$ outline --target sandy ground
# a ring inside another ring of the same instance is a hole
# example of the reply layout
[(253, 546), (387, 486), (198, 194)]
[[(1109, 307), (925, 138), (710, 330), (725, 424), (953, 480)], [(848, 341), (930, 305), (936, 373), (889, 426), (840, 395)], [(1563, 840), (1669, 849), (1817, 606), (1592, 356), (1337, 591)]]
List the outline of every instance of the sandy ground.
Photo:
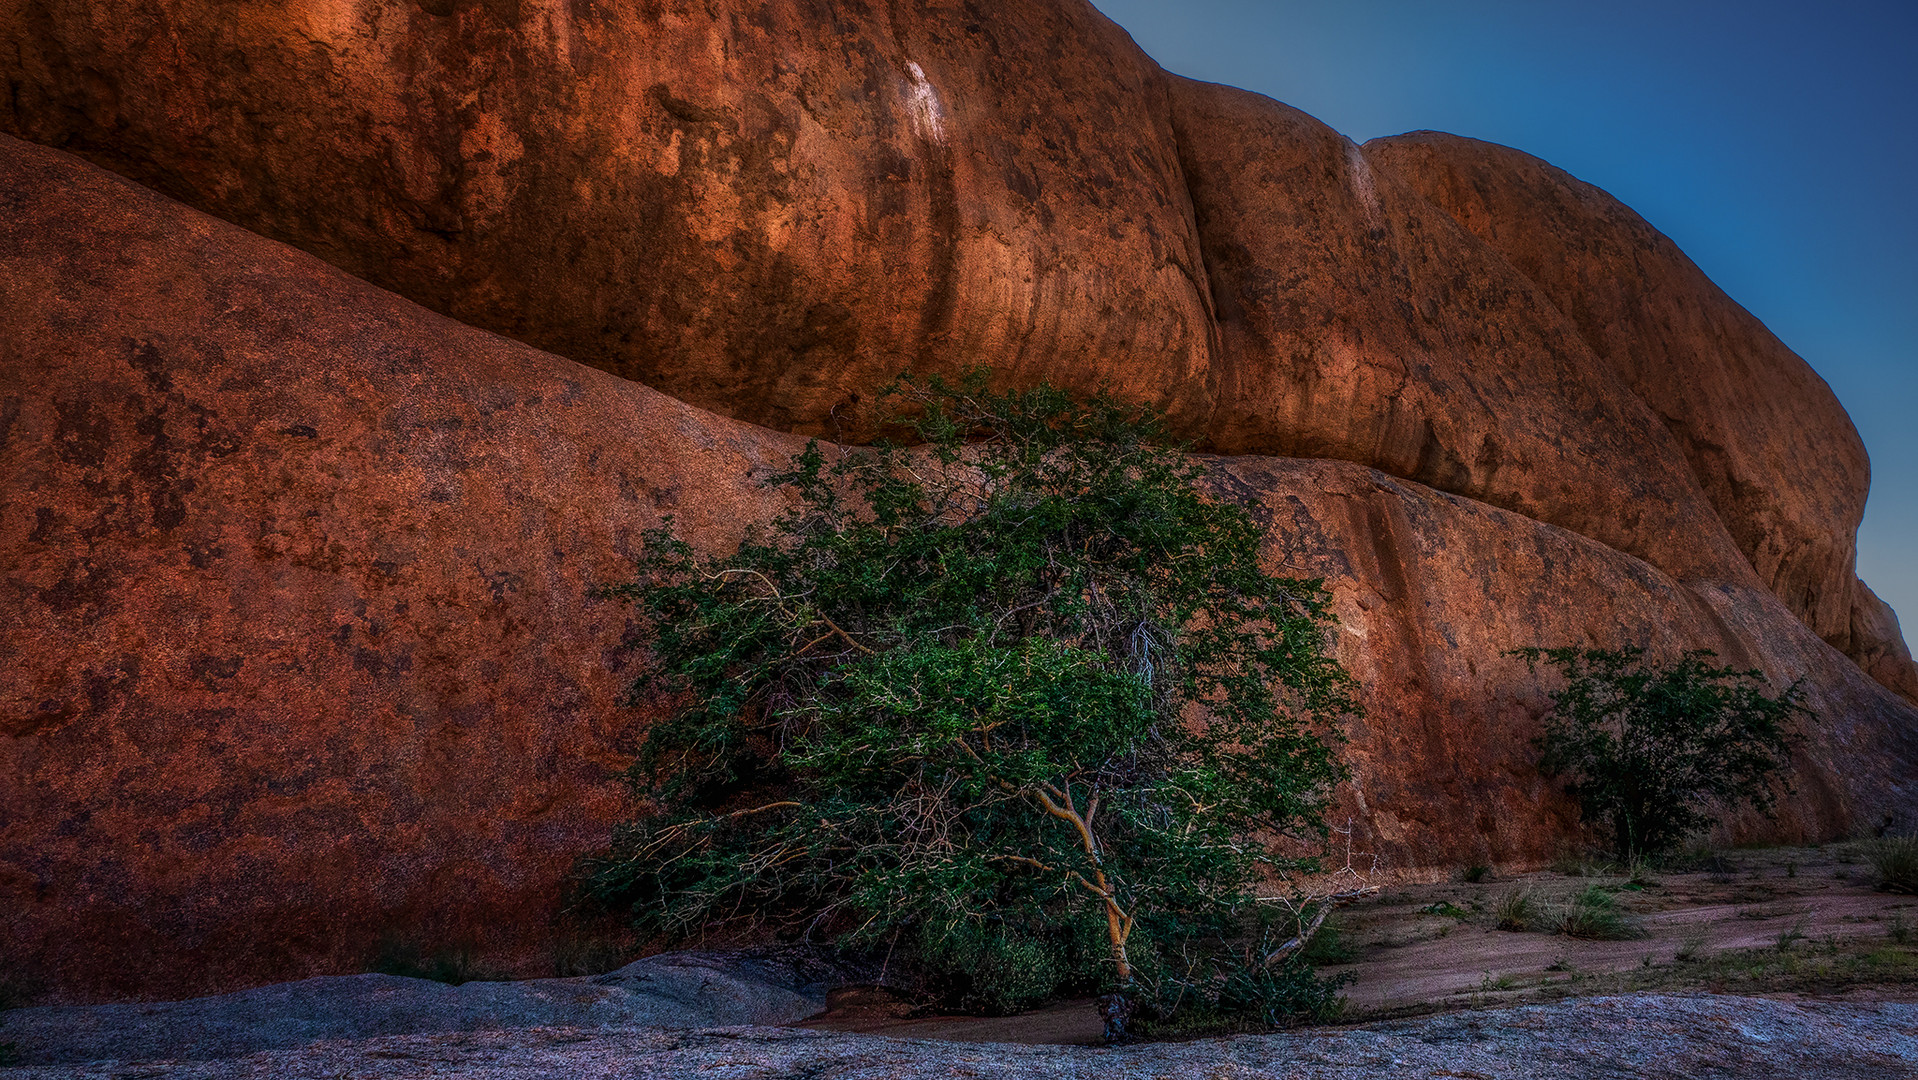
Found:
[[(1723, 959), (1739, 950), (1777, 951), (1781, 935), (1795, 937), (1785, 948), (1801, 955), (1883, 941), (1901, 920), (1918, 943), (1918, 898), (1874, 891), (1870, 869), (1841, 844), (1822, 848), (1764, 849), (1724, 853), (1717, 864), (1684, 872), (1651, 872), (1634, 885), (1623, 871), (1594, 867), (1515, 874), (1490, 873), (1478, 884), (1461, 881), (1395, 886), (1340, 913), (1332, 924), (1352, 961), (1320, 968), (1323, 975), (1348, 974), (1346, 1023), (1437, 1011), (1480, 1008), (1631, 989), (1752, 992), (1749, 988), (1725, 985)], [(909, 1007), (879, 990), (836, 994), (831, 1010), (800, 1025), (812, 1029), (919, 1039), (1026, 1044), (1097, 1045), (1102, 1031), (1092, 1001), (1069, 1001), (1014, 1017), (911, 1016)], [(1644, 935), (1628, 940), (1584, 941), (1539, 929), (1521, 933), (1493, 928), (1500, 900), (1516, 891), (1528, 890), (1541, 920), (1557, 905), (1593, 884), (1606, 888)], [(1918, 1001), (1918, 981), (1850, 983), (1837, 988), (1782, 989), (1776, 979), (1757, 991), (1776, 998), (1860, 1001)]]

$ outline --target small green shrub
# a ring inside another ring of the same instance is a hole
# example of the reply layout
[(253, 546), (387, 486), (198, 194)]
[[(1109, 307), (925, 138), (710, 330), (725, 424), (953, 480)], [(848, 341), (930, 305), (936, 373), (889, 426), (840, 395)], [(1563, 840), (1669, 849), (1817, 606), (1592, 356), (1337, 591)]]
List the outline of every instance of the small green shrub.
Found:
[(1614, 896), (1601, 886), (1592, 885), (1579, 892), (1560, 906), (1556, 914), (1555, 931), (1570, 937), (1591, 940), (1631, 940), (1645, 935), (1637, 920), (1620, 908)]
[(1012, 1015), (1059, 997), (1092, 995), (1100, 989), (1099, 962), (1102, 950), (1103, 926), (1082, 916), (1065, 925), (1020, 925), (1014, 922), (983, 923), (975, 920), (955, 920), (950, 926), (916, 936), (909, 949), (918, 967), (930, 975), (926, 990), (945, 1007), (977, 1015)]
[(1495, 907), (1495, 927), (1500, 930), (1521, 932), (1532, 928), (1539, 918), (1538, 908), (1531, 886), (1524, 886), (1504, 894)]
[(1799, 917), (1792, 925), (1785, 930), (1780, 932), (1776, 940), (1776, 947), (1781, 952), (1788, 951), (1795, 942), (1806, 939), (1805, 930), (1809, 923), (1811, 915), (1807, 912)]
[(1268, 969), (1241, 963), (1221, 970), (1217, 979), (1180, 978), (1177, 998), (1149, 997), (1134, 1030), (1142, 1037), (1159, 1039), (1193, 1037), (1268, 1030), (1303, 1023), (1327, 1023), (1337, 1019), (1347, 1003), (1340, 989), (1355, 978), (1350, 972), (1329, 978), (1318, 975), (1308, 962), (1296, 955)]
[(1691, 963), (1699, 960), (1707, 939), (1706, 932), (1701, 928), (1688, 933), (1682, 941), (1674, 956), (1675, 961), (1682, 963)]
[(1609, 825), (1619, 855), (1627, 859), (1662, 852), (1718, 820), (1716, 811), (1747, 805), (1768, 813), (1775, 799), (1773, 784), (1789, 767), (1795, 720), (1815, 717), (1805, 705), (1801, 679), (1773, 697), (1762, 673), (1712, 666), (1708, 649), (1685, 652), (1677, 662), (1662, 666), (1647, 662), (1644, 649), (1531, 648), (1512, 651), (1534, 665), (1541, 661), (1559, 668), (1565, 684), (1551, 694), (1553, 704), (1537, 744), (1545, 774), (1564, 778), (1587, 823)]
[(1463, 871), (1462, 877), (1465, 882), (1474, 884), (1483, 883), (1490, 875), (1493, 869), (1487, 864), (1473, 864)]
[(1918, 837), (1893, 837), (1887, 836), (1864, 841), (1863, 854), (1875, 871), (1877, 887), (1888, 891), (1904, 893), (1918, 893)]
[(1914, 932), (1901, 911), (1893, 914), (1887, 926), (1887, 935), (1893, 942), (1902, 945), (1911, 943), (1914, 937)]

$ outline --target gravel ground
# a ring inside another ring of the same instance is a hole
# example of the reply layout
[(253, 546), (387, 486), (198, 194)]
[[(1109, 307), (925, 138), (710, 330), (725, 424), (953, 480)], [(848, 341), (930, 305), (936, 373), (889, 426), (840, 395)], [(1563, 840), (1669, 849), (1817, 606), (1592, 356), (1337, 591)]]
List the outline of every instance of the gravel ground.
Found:
[(1602, 1078), (1800, 1080), (1918, 1080), (1918, 1004), (1861, 1005), (1711, 996), (1626, 995), (1345, 1028), (1117, 1048), (931, 1042), (767, 1027), (680, 1030), (554, 1027), (341, 1040), (223, 1060), (191, 1062), (109, 1062), (0, 1069), (5, 1080), (315, 1078), (367, 1080), (452, 1076), (497, 1080), (615, 1078), (635, 1080), (928, 1080), (959, 1076), (979, 1080), (1229, 1080), (1385, 1077), (1586, 1080)]

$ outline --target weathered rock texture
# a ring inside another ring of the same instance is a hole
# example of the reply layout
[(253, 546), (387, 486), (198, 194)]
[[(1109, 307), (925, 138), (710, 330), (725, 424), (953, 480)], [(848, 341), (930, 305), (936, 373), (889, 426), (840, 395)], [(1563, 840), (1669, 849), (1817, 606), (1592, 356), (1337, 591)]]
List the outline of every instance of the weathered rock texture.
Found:
[(1823, 719), (1804, 751), (1801, 790), (1769, 835), (1815, 837), (1918, 811), (1918, 712), (1918, 678), (1891, 614), (1853, 575), (1853, 541), (1869, 473), (1856, 433), (1822, 381), (1648, 225), (1604, 194), (1514, 150), (1428, 133), (1356, 146), (1308, 116), (1257, 95), (1168, 76), (1082, 0), (844, 4), (414, 0), (162, 0), (140, 5), (25, 0), (0, 7), (0, 130), (71, 151), (253, 232), (222, 225), (42, 148), (0, 146), (0, 493), (1, 611), (0, 920), (15, 952), (71, 995), (151, 993), (350, 968), (382, 934), (477, 946), (525, 966), (548, 940), (563, 871), (626, 807), (612, 780), (645, 719), (615, 704), (638, 650), (621, 609), (591, 599), (667, 512), (697, 544), (722, 548), (775, 506), (754, 484), (807, 434), (864, 438), (872, 392), (905, 366), (946, 373), (990, 363), (1005, 380), (1111, 390), (1164, 406), (1184, 433), (1221, 458), (1219, 483), (1271, 516), (1275, 559), (1330, 581), (1371, 712), (1351, 742), (1360, 836), (1398, 866), (1546, 857), (1573, 821), (1529, 759), (1539, 681), (1501, 653), (1525, 642), (1713, 648), (1782, 682), (1805, 672)]
[(213, 1060), (302, 1047), (314, 1042), (367, 1040), (383, 1036), (544, 1028), (678, 1028), (790, 1025), (826, 1010), (828, 992), (843, 985), (871, 982), (877, 972), (829, 960), (821, 951), (790, 949), (745, 953), (674, 952), (642, 959), (605, 975), (511, 981), (478, 981), (452, 986), (419, 978), (372, 974), (305, 979), (221, 995), (168, 1003), (29, 1007), (0, 1013), (0, 1043), (12, 1043), (22, 1063), (45, 1064), (111, 1060)]
[(690, 536), (723, 544), (775, 509), (754, 478), (786, 463), (798, 440), (706, 414), (641, 386), (438, 317), (304, 255), (193, 212), (63, 155), (6, 139), (0, 162), (0, 606), (0, 951), (70, 993), (88, 995), (223, 988), (274, 977), (356, 970), (386, 935), (430, 949), (464, 944), (509, 961), (544, 961), (565, 871), (628, 806), (615, 777), (645, 718), (617, 704), (630, 673), (624, 611), (589, 597), (593, 585), (621, 579), (640, 532), (672, 512)]
[(1614, 375), (1633, 390), (1676, 437), (1712, 504), (1768, 587), (1822, 637), (1843, 649), (1852, 644), (1854, 538), (1868, 489), (1869, 467), (1862, 444), (1828, 386), (1759, 322), (1717, 288), (1673, 243), (1612, 197), (1529, 155), (1501, 146), (1438, 133), (1423, 132), (1367, 143), (1364, 156), (1452, 215), (1539, 287)]
[(1326, 580), (1335, 597), (1345, 663), (1364, 687), (1369, 716), (1351, 726), (1348, 753), (1359, 769), (1342, 802), (1389, 864), (1459, 865), (1546, 858), (1576, 824), (1576, 813), (1540, 774), (1531, 744), (1547, 702), (1524, 662), (1504, 655), (1515, 643), (1631, 641), (1669, 657), (1689, 648), (1711, 648), (1729, 665), (1761, 669), (1778, 687), (1807, 672), (1808, 703), (1822, 716), (1798, 760), (1797, 791), (1772, 822), (1748, 817), (1735, 825), (1741, 838), (1820, 839), (1844, 823), (1878, 823), (1887, 812), (1906, 820), (1918, 806), (1918, 709), (1866, 676), (1762, 588), (1738, 582), (1679, 582), (1648, 564), (1568, 531), (1345, 462), (1237, 457), (1214, 462), (1217, 489), (1252, 506), (1268, 524), (1270, 564)]
[[(641, 531), (671, 512), (695, 544), (721, 549), (777, 506), (756, 484), (800, 442), (684, 405), (639, 385), (442, 318), (290, 249), (202, 215), (61, 153), (0, 138), (0, 533), (0, 936), (0, 951), (59, 998), (178, 994), (356, 968), (385, 936), (429, 948), (464, 945), (520, 972), (545, 963), (565, 870), (628, 809), (614, 776), (647, 718), (616, 704), (640, 650), (621, 607), (592, 599), (592, 586), (620, 579)], [(1804, 672), (1823, 717), (1803, 754), (1799, 799), (1761, 836), (1828, 836), (1889, 814), (1918, 818), (1918, 711), (1869, 679), (1746, 574), (1684, 583), (1642, 560), (1567, 530), (1347, 461), (1215, 458), (1216, 484), (1270, 520), (1273, 564), (1330, 582), (1340, 618), (1339, 654), (1363, 682), (1369, 717), (1350, 733), (1358, 841), (1395, 868), (1548, 859), (1567, 836), (1574, 815), (1529, 759), (1541, 683), (1501, 652), (1519, 642), (1640, 641), (1667, 650), (1704, 645), (1783, 680)]]
[(1821, 635), (1909, 694), (1918, 677), (1852, 582), (1852, 541), (1867, 477), (1858, 439), (1820, 379), (1627, 209), (1524, 155), (1460, 139), (1392, 140), (1363, 151), (1312, 118), (1256, 95), (1168, 76), (1083, 0), (711, 3), (428, 0), (161, 0), (131, 8), (73, 0), (24, 0), (0, 10), (1, 130), (81, 154), (206, 211), (299, 247), (446, 315), (634, 379), (716, 412), (788, 431), (863, 438), (871, 392), (903, 367), (949, 372), (989, 363), (1008, 380), (1113, 390), (1162, 405), (1204, 449), (1345, 459), (1562, 526), (1644, 559), (1677, 578), (1765, 584)]
[(375, 1080), (454, 1075), (475, 1080), (570, 1080), (577, 1077), (829, 1077), (862, 1080), (914, 1080), (929, 1076), (981, 1076), (1017, 1080), (1106, 1075), (1174, 1080), (1366, 1080), (1381, 1076), (1485, 1078), (1489, 1080), (1641, 1080), (1910, 1079), (1918, 1075), (1918, 1004), (1787, 1002), (1717, 996), (1627, 995), (1341, 1028), (1114, 1048), (949, 1043), (746, 1027), (669, 1031), (611, 1027), (527, 1028), (324, 1042), (219, 1061), (172, 1060), (43, 1066), (21, 1070), (22, 1080), (89, 1080), (104, 1075), (211, 1080), (360, 1077)]

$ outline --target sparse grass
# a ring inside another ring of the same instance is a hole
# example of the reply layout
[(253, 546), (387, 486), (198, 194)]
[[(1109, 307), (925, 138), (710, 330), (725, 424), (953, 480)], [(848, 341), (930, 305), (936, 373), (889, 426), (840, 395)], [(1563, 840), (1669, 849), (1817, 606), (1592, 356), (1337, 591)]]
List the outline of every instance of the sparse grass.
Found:
[(1582, 890), (1562, 904), (1554, 914), (1553, 927), (1556, 932), (1571, 937), (1592, 940), (1628, 940), (1645, 935), (1640, 924), (1619, 906), (1615, 897), (1601, 886), (1593, 885)]
[(1549, 867), (1552, 872), (1569, 877), (1591, 878), (1613, 876), (1618, 868), (1615, 863), (1587, 852), (1585, 853), (1570, 853), (1559, 856)]
[(1499, 899), (1495, 909), (1495, 929), (1509, 931), (1524, 931), (1532, 928), (1539, 916), (1538, 906), (1530, 886), (1522, 886), (1507, 893)]
[(1513, 989), (1519, 981), (1515, 977), (1509, 974), (1504, 974), (1494, 977), (1488, 972), (1483, 977), (1480, 984), (1480, 991), (1485, 992), (1498, 992)]
[(1701, 927), (1689, 933), (1684, 937), (1674, 955), (1674, 961), (1681, 963), (1693, 963), (1700, 959), (1708, 937), (1705, 929)]
[(1894, 892), (1918, 894), (1918, 837), (1894, 837), (1886, 836), (1862, 842), (1862, 855), (1872, 866), (1877, 878), (1877, 887)]
[(1699, 872), (1717, 874), (1728, 874), (1736, 871), (1737, 865), (1717, 848), (1699, 839), (1677, 851), (1665, 854), (1657, 860), (1657, 869), (1669, 873)]
[(1810, 921), (1812, 913), (1808, 911), (1799, 916), (1790, 927), (1780, 932), (1776, 940), (1777, 949), (1781, 952), (1788, 951), (1794, 942), (1806, 939), (1804, 931)]
[(1598, 979), (1601, 984), (1583, 992), (1701, 989), (1716, 993), (1750, 994), (1787, 992), (1830, 993), (1861, 986), (1894, 986), (1918, 984), (1918, 951), (1872, 939), (1836, 939), (1814, 949), (1781, 951), (1774, 948), (1725, 950), (1683, 965), (1636, 970), (1612, 980)]
[(1913, 931), (1902, 912), (1895, 912), (1887, 924), (1887, 937), (1896, 944), (1904, 945), (1912, 943), (1915, 936)]
[(1359, 950), (1347, 935), (1338, 917), (1334, 916), (1328, 920), (1310, 940), (1302, 950), (1301, 959), (1314, 966), (1326, 966), (1350, 963), (1358, 958)]
[(1431, 904), (1421, 909), (1421, 913), (1463, 920), (1470, 918), (1469, 913), (1448, 901), (1443, 901)]

